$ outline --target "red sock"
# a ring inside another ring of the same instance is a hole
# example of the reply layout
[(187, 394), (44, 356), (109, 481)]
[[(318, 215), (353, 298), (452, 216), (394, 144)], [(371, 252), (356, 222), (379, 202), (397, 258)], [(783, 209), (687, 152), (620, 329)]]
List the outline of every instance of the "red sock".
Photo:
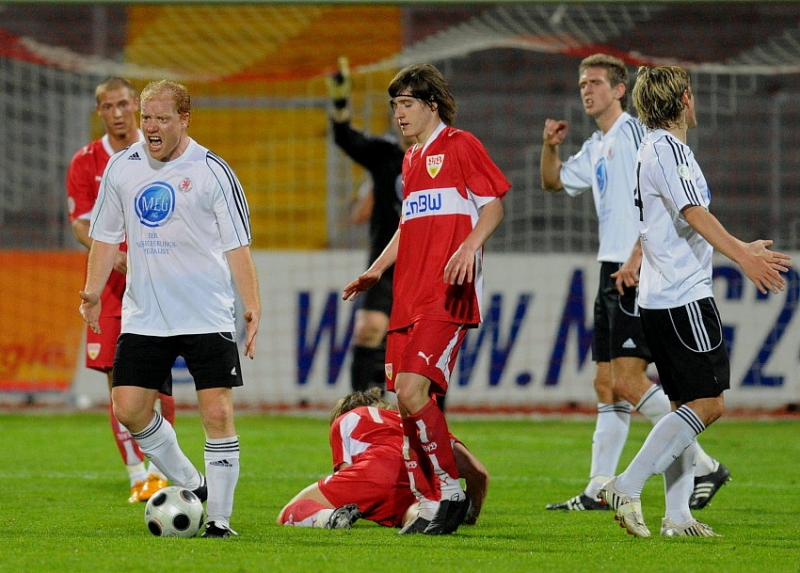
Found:
[(405, 444), (403, 449), (403, 453), (412, 491), (416, 497), (436, 501), (440, 499), (441, 495), (435, 471), (423, 449), (419, 437), (418, 427), (412, 417), (402, 419)]
[(113, 405), (109, 402), (110, 423), (116, 444), (124, 461), (125, 465), (133, 465), (144, 461), (144, 456), (135, 441), (131, 436), (127, 429), (119, 423), (114, 414), (113, 409)]
[(161, 415), (166, 420), (174, 427), (176, 409), (174, 397), (165, 394), (159, 393), (159, 398), (161, 406)]
[(418, 434), (422, 451), (427, 457), (436, 474), (440, 478), (435, 481), (440, 484), (444, 481), (450, 484), (458, 483), (459, 476), (450, 440), (450, 434), (445, 417), (435, 401), (431, 400), (421, 409), (409, 417), (418, 429)]
[(287, 525), (313, 527), (318, 518), (317, 517), (321, 510), (331, 509), (316, 501), (308, 499), (300, 499), (288, 505), (283, 512), (281, 519), (281, 525)]

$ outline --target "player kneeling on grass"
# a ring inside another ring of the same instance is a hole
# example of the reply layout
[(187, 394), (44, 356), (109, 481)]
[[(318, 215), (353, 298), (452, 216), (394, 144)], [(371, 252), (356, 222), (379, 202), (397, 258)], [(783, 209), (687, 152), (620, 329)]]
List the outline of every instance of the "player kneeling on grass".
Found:
[[(332, 412), (330, 434), (334, 473), (303, 489), (282, 509), (277, 518), (278, 524), (333, 529), (348, 529), (360, 517), (388, 527), (402, 527), (418, 516), (418, 503), (411, 489), (403, 455), (403, 432), (400, 414), (384, 401), (379, 388), (354, 392), (339, 400)], [(487, 494), (489, 478), (486, 468), (464, 445), (451, 435), (451, 440), (460, 476), (465, 480), (466, 490), (471, 506), (463, 523), (475, 524)]]

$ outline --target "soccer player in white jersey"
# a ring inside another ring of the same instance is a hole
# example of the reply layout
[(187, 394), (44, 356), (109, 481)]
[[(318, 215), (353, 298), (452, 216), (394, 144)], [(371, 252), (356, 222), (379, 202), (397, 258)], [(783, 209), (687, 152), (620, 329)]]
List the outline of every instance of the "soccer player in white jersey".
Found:
[[(244, 355), (253, 359), (261, 310), (257, 275), (250, 251), (251, 235), (248, 206), (238, 179), (226, 162), (188, 136), (191, 110), (190, 95), (183, 85), (164, 80), (148, 84), (141, 94), (141, 126), (146, 141), (134, 144), (110, 158), (91, 220), (90, 235), (93, 239), (80, 311), (90, 328), (99, 333), (100, 294), (111, 272), (120, 242), (128, 240), (128, 278), (123, 300), (122, 323), (113, 370), (112, 400), (116, 417), (126, 427), (148, 458), (154, 461), (173, 483), (194, 491), (207, 505), (208, 518), (203, 537), (228, 537), (235, 533), (230, 527), (234, 493), (239, 474), (239, 443), (234, 424), (232, 388), (243, 384), (235, 334), (234, 310), (235, 290), (240, 295), (244, 310)], [(179, 447), (174, 429), (153, 409), (158, 392), (178, 355), (183, 356), (195, 381), (199, 409), (206, 436), (204, 451), (205, 475), (196, 468)]]
[[(546, 508), (552, 510), (595, 510), (608, 509), (597, 497), (601, 486), (614, 475), (629, 431), (631, 405), (654, 424), (670, 411), (669, 401), (661, 387), (652, 383), (646, 372), (651, 356), (642, 330), (636, 298), (641, 252), (638, 240), (638, 215), (631, 200), (635, 183), (634, 174), (635, 155), (644, 134), (642, 124), (628, 113), (628, 69), (620, 59), (604, 54), (596, 54), (583, 59), (579, 66), (579, 89), (585, 112), (594, 119), (599, 129), (583, 145), (578, 153), (562, 162), (559, 157), (559, 147), (568, 134), (568, 122), (561, 120), (546, 119), (544, 128), (540, 167), (543, 188), (551, 192), (566, 191), (571, 197), (592, 190), (599, 223), (599, 248), (597, 258), (601, 265), (599, 285), (595, 301), (592, 357), (596, 364), (594, 386), (598, 402), (596, 425), (592, 440), (590, 478), (583, 492), (564, 502), (548, 504)], [(692, 500), (693, 508), (703, 508), (730, 477), (730, 471), (697, 447), (696, 489)]]
[(448, 424), (434, 397), (446, 393), (450, 376), (467, 328), (477, 327), (481, 321), (482, 271), (483, 245), (502, 220), (504, 212), (501, 200), (511, 185), (489, 156), (482, 144), (472, 134), (452, 127), (457, 106), (441, 73), (431, 64), (404, 67), (391, 82), (388, 89), (395, 116), (405, 137), (414, 138), (417, 142), (407, 150), (403, 162), (403, 211), (397, 232), (381, 254), (365, 272), (343, 289), (343, 298), (350, 301), (375, 284), (386, 270), (394, 264), (394, 298), (388, 333), (386, 357), (387, 389), (395, 392), (402, 418), (405, 441), (403, 451), (411, 485), (420, 501), (419, 517), (401, 529), (400, 533), (450, 534), (456, 530), (469, 506), (461, 485), (449, 438)]
[(706, 180), (686, 140), (687, 130), (697, 126), (695, 102), (688, 73), (678, 66), (640, 67), (633, 91), (634, 105), (648, 132), (638, 152), (636, 168), (637, 179), (635, 197), (643, 255), (638, 298), (644, 331), (664, 388), (674, 409), (657, 423), (626, 470), (603, 486), (599, 496), (614, 509), (621, 525), (638, 538), (651, 536), (641, 512), (640, 493), (651, 475), (665, 474), (666, 513), (661, 526), (662, 536), (718, 536), (710, 527), (694, 519), (689, 508), (697, 436), (722, 415), (724, 408), (723, 391), (729, 388), (730, 365), (712, 289), (712, 255), (715, 248), (738, 264), (762, 294), (779, 292), (786, 283), (780, 272), (786, 272), (791, 264), (789, 256), (768, 250), (771, 240), (758, 240), (748, 244), (732, 236), (708, 210), (710, 195)]

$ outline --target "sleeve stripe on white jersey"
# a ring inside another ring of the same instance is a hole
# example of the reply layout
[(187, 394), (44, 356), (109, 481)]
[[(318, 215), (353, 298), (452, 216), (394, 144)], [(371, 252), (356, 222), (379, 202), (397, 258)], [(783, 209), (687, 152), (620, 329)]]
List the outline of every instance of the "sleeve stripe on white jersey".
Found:
[[(693, 179), (685, 179), (682, 177), (678, 177), (683, 189), (685, 195), (690, 204), (695, 205), (703, 205), (699, 197)], [(672, 151), (676, 167), (682, 164), (688, 166), (689, 163), (685, 154), (686, 147), (680, 144), (670, 137), (665, 138)]]
[(642, 124), (637, 120), (633, 118), (627, 120), (624, 127), (626, 127), (630, 131), (630, 135), (635, 145), (637, 150), (640, 146), (644, 136), (644, 130)]
[(229, 166), (222, 158), (210, 151), (207, 152), (207, 161), (215, 163), (219, 166), (227, 179), (230, 187), (233, 192), (233, 199), (235, 203), (237, 213), (247, 234), (247, 241), (248, 245), (251, 239), (249, 208), (244, 195), (244, 192), (238, 180)]

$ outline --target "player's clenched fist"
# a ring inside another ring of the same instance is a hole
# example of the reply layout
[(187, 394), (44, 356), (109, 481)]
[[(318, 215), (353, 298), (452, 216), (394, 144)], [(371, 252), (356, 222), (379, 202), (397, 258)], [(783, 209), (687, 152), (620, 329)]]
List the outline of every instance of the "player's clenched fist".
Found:
[(543, 143), (547, 145), (560, 145), (564, 140), (568, 132), (568, 122), (564, 120), (556, 120), (548, 118), (545, 122), (543, 133)]

